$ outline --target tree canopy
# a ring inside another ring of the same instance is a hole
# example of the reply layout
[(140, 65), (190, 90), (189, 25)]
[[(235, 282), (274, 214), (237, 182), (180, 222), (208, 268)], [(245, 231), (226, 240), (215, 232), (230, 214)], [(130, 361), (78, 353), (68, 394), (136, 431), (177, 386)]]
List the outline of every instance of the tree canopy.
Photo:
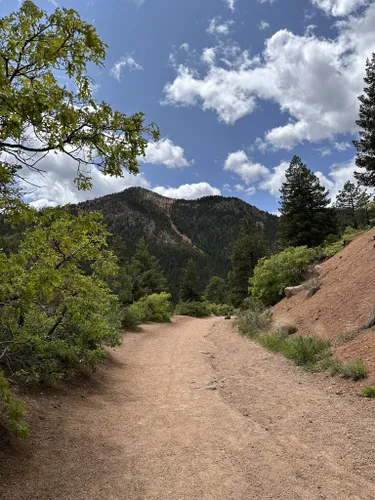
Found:
[(259, 259), (265, 256), (268, 252), (269, 248), (262, 229), (254, 222), (248, 219), (243, 225), (238, 238), (233, 245), (231, 254), (232, 270), (230, 274), (230, 295), (231, 303), (236, 307), (242, 306), (241, 305), (248, 294), (248, 284)]
[(359, 140), (352, 141), (357, 150), (356, 165), (365, 171), (357, 172), (354, 175), (361, 184), (372, 187), (375, 186), (375, 96), (375, 53), (373, 53), (371, 60), (366, 60), (366, 75), (364, 79), (365, 84), (364, 93), (358, 97), (360, 103), (359, 118), (356, 122), (360, 129), (359, 136)]
[(326, 188), (320, 184), (318, 177), (312, 172), (308, 168), (298, 156), (294, 156), (286, 173), (286, 179), (281, 188), (279, 237), (281, 242), (284, 247), (293, 246), (302, 246), (315, 247), (322, 243), (328, 235), (336, 232), (336, 217), (334, 211), (328, 207), (330, 203), (329, 194)]
[[(104, 102), (97, 103), (93, 96), (94, 81), (87, 75), (87, 67), (90, 62), (102, 68), (104, 64), (106, 46), (99, 37), (94, 26), (82, 20), (77, 12), (71, 9), (58, 8), (50, 15), (38, 7), (30, 0), (25, 0), (18, 11), (0, 19), (0, 126), (0, 152), (3, 158), (2, 164), (9, 169), (26, 167), (38, 171), (41, 160), (52, 151), (77, 161), (77, 176), (75, 180), (79, 188), (86, 189), (91, 188), (91, 178), (87, 167), (99, 168), (106, 175), (123, 176), (123, 167), (133, 173), (138, 173), (138, 158), (145, 155), (148, 137), (156, 139), (160, 136), (155, 124), (145, 125), (142, 111), (129, 116), (112, 109), (110, 105)], [(68, 83), (63, 85), (59, 79), (60, 74), (68, 77)]]
[(193, 260), (189, 259), (187, 263), (186, 267), (182, 273), (180, 283), (180, 288), (179, 299), (184, 302), (199, 301), (201, 298), (201, 293), (199, 287), (199, 277), (197, 269), (195, 264)]

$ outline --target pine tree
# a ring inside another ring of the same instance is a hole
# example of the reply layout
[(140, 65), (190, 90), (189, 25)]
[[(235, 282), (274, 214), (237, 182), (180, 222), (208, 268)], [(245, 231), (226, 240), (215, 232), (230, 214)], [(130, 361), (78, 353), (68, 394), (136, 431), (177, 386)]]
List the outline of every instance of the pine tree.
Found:
[(199, 288), (199, 277), (197, 269), (195, 264), (193, 260), (189, 259), (187, 263), (186, 267), (182, 274), (180, 282), (180, 288), (179, 299), (184, 302), (199, 301), (201, 298), (201, 294)]
[(226, 303), (227, 296), (227, 292), (228, 292), (226, 283), (224, 279), (218, 276), (212, 276), (205, 290), (204, 295), (207, 301), (217, 304), (222, 304)]
[(141, 298), (153, 294), (168, 291), (168, 285), (157, 259), (149, 252), (147, 245), (144, 239), (141, 239), (137, 245), (137, 249), (130, 263), (129, 270), (132, 280), (132, 289), (133, 301), (137, 301)]
[(372, 210), (371, 204), (372, 197), (366, 190), (361, 193), (358, 203), (358, 209), (360, 216), (360, 218), (362, 225), (370, 226), (371, 224), (371, 208)]
[(249, 219), (244, 224), (238, 238), (232, 248), (231, 258), (232, 266), (232, 271), (230, 275), (230, 299), (232, 304), (236, 307), (240, 307), (244, 300), (248, 295), (249, 280), (252, 276), (258, 260), (263, 257), (268, 253), (268, 246), (262, 229), (255, 223)]
[(281, 188), (279, 237), (281, 242), (284, 247), (293, 246), (302, 246), (315, 247), (322, 243), (328, 235), (336, 232), (337, 228), (337, 222), (335, 213), (333, 209), (328, 208), (330, 201), (328, 197), (328, 191), (321, 185), (317, 176), (311, 172), (298, 156), (294, 156), (289, 167), (286, 172), (286, 179)]
[(371, 60), (366, 60), (366, 77), (363, 79), (366, 84), (363, 94), (359, 96), (360, 105), (359, 114), (359, 118), (356, 122), (360, 129), (359, 136), (359, 140), (352, 142), (357, 149), (356, 166), (366, 171), (362, 172), (356, 172), (354, 177), (362, 184), (371, 187), (375, 186), (375, 55), (373, 52)]
[(336, 199), (335, 206), (338, 210), (339, 217), (343, 222), (345, 226), (350, 225), (354, 227), (354, 228), (358, 228), (358, 211), (361, 199), (362, 201), (365, 201), (361, 198), (362, 194), (360, 187), (349, 181), (347, 181), (344, 186), (339, 192)]

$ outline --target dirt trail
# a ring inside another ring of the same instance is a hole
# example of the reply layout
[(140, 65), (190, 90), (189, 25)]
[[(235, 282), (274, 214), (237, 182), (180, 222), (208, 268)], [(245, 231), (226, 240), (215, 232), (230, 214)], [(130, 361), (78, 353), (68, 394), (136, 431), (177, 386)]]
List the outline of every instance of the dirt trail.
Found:
[(124, 500), (222, 500), (375, 499), (375, 433), (373, 403), (339, 390), (341, 382), (306, 373), (279, 356), (269, 353), (238, 334), (228, 321), (211, 318), (199, 320), (179, 317), (169, 325), (147, 325), (143, 332), (127, 335), (121, 348), (116, 350), (109, 364), (93, 377), (74, 385), (28, 397), (29, 412), (33, 420), (33, 437), (27, 442), (0, 445), (0, 500), (85, 500), (89, 499)]

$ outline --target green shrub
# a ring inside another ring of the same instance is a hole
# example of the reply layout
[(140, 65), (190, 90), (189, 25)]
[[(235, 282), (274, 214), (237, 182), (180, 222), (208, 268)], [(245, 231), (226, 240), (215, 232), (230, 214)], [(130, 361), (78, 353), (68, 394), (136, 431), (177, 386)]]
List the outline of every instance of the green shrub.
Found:
[(330, 352), (329, 345), (323, 340), (312, 337), (294, 337), (285, 342), (282, 353), (289, 359), (293, 360), (298, 365), (313, 365), (322, 359), (330, 356)]
[(74, 216), (65, 209), (46, 209), (35, 218), (34, 224), (28, 227), (22, 235), (22, 240), (16, 252), (10, 254), (0, 253), (0, 300), (1, 304), (0, 344), (7, 345), (9, 349), (1, 356), (0, 367), (6, 375), (11, 372), (15, 379), (28, 383), (55, 383), (83, 368), (93, 368), (106, 357), (105, 345), (114, 346), (121, 342), (119, 331), (119, 310), (117, 297), (111, 293), (107, 281), (117, 273), (116, 258), (106, 248), (108, 234), (97, 213)]
[(326, 241), (323, 245), (321, 250), (323, 258), (330, 258), (340, 252), (344, 247), (344, 241), (351, 241), (358, 235), (365, 231), (362, 229), (355, 229), (351, 227), (347, 227), (341, 237), (337, 237), (336, 239), (332, 236), (328, 239)]
[(143, 298), (126, 308), (123, 314), (122, 323), (123, 328), (127, 330), (136, 330), (141, 323), (148, 322), (166, 322), (170, 320), (171, 316), (171, 306), (170, 302), (171, 294), (164, 292), (157, 294), (153, 294)]
[(364, 362), (360, 360), (355, 360), (357, 361), (350, 362), (346, 364), (342, 365), (340, 374), (341, 373), (342, 377), (356, 381), (367, 377), (368, 370)]
[(9, 385), (4, 373), (0, 370), (0, 414), (4, 416), (8, 427), (15, 437), (27, 437), (29, 433), (29, 429), (27, 425), (23, 420), (23, 408), (21, 403), (13, 399), (9, 390)]
[(179, 302), (175, 309), (174, 314), (178, 315), (182, 315), (200, 318), (208, 316), (211, 314), (210, 308), (208, 303), (206, 302), (190, 301), (192, 302)]
[(215, 316), (223, 316), (232, 315), (234, 310), (233, 306), (226, 304), (220, 304), (210, 303), (206, 302), (207, 306), (210, 313), (211, 314)]
[(136, 302), (128, 307), (123, 311), (122, 322), (122, 328), (128, 331), (132, 331), (136, 330), (139, 325), (144, 321), (144, 312), (143, 308), (140, 308)]
[(365, 387), (361, 393), (361, 396), (369, 398), (375, 398), (375, 385), (371, 385), (373, 386), (369, 386)]
[(144, 317), (143, 321), (160, 322), (166, 322), (170, 320), (171, 316), (171, 306), (170, 302), (171, 296), (169, 293), (163, 292), (159, 294), (153, 294), (146, 297), (140, 299), (137, 304), (139, 308), (144, 311), (143, 312)]
[(304, 280), (310, 264), (316, 255), (316, 250), (304, 247), (289, 247), (282, 252), (273, 256), (264, 258), (259, 261), (254, 271), (254, 275), (250, 282), (250, 293), (252, 297), (267, 306), (273, 305), (283, 298), (285, 288), (291, 286), (299, 285)]

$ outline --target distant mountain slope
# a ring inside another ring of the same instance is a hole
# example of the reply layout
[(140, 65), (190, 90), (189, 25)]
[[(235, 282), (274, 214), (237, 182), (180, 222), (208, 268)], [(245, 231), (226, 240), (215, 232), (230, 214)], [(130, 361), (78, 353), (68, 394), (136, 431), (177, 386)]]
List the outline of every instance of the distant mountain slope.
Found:
[(111, 245), (123, 260), (131, 257), (140, 238), (145, 238), (152, 253), (159, 259), (168, 280), (172, 293), (176, 296), (179, 278), (188, 258), (192, 257), (196, 263), (200, 272), (202, 289), (214, 273), (225, 278), (230, 268), (229, 254), (231, 245), (238, 235), (243, 220), (250, 218), (262, 225), (271, 247), (275, 246), (278, 218), (260, 210), (237, 198), (226, 198), (219, 196), (206, 197), (198, 200), (176, 200), (162, 196), (142, 188), (130, 188), (124, 191), (81, 203), (77, 206), (78, 210), (101, 210), (109, 230), (112, 234)]

